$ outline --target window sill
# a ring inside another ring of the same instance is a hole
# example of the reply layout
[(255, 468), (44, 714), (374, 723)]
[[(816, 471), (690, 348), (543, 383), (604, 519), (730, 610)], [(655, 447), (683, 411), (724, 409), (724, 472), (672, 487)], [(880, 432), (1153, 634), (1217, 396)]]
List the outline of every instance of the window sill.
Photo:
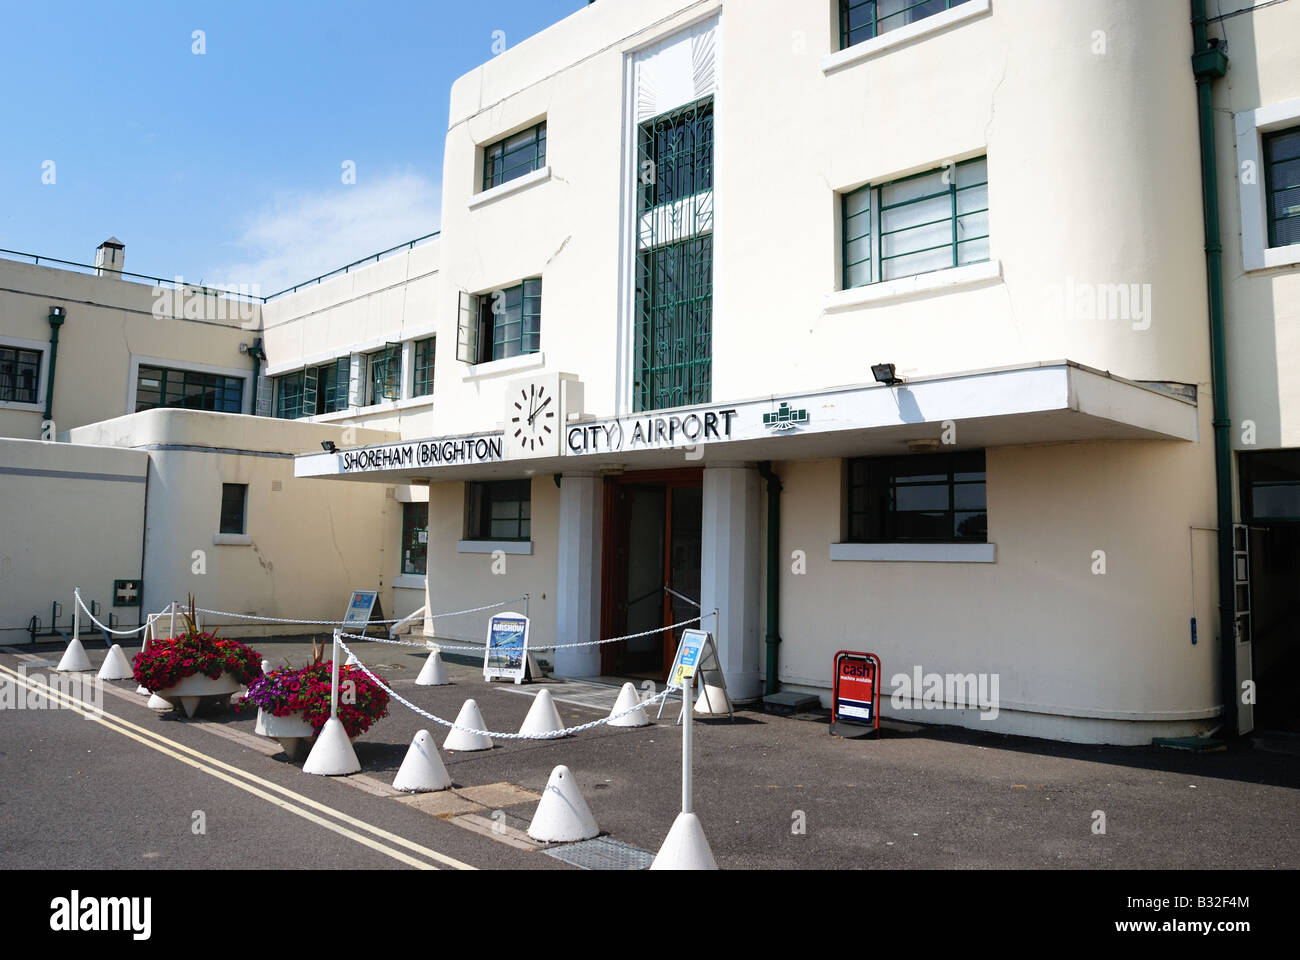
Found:
[(463, 375), (463, 381), (468, 382), (545, 366), (545, 356), (543, 352), (539, 351), (531, 354), (524, 354), (500, 360), (486, 362), (472, 365), (467, 373)]
[(940, 32), (953, 26), (989, 13), (991, 0), (967, 0), (967, 2), (909, 25), (825, 56), (822, 61), (822, 72), (828, 75), (843, 68), (868, 60), (911, 42)]
[(393, 578), (392, 586), (396, 588), (425, 590), (426, 586), (426, 575), (418, 574), (402, 574)]
[(213, 537), (213, 541), (214, 545), (226, 545), (249, 546), (253, 545), (251, 535), (243, 534), (215, 533)]
[(551, 178), (551, 167), (547, 165), (539, 169), (471, 196), (468, 202), (468, 209), (475, 209), (508, 195), (515, 193), (535, 184), (545, 182)]
[(875, 283), (831, 293), (826, 296), (824, 310), (830, 312), (866, 305), (906, 299), (912, 297), (944, 292), (1002, 279), (1000, 260), (994, 259), (973, 264)]
[(830, 545), (830, 560), (835, 561), (883, 562), (995, 563), (996, 545), (992, 543), (836, 543)]
[(522, 555), (531, 556), (533, 552), (533, 544), (531, 540), (523, 541), (467, 540), (457, 541), (457, 552), (469, 554), (490, 554), (500, 551), (509, 555)]
[(31, 403), (16, 401), (4, 401), (0, 400), (0, 409), (27, 412), (43, 413), (44, 409), (43, 405), (39, 403)]
[(1255, 256), (1248, 256), (1247, 261), (1244, 265), (1245, 272), (1250, 272), (1300, 264), (1300, 243), (1280, 247), (1264, 248), (1260, 250), (1251, 251)]

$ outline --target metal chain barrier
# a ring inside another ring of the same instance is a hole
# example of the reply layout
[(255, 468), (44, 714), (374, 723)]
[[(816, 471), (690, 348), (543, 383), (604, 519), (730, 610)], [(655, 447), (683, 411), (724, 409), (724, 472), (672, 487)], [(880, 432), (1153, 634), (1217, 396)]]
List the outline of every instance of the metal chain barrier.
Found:
[(588, 730), (603, 725), (640, 709), (644, 709), (665, 698), (674, 691), (669, 687), (657, 695), (620, 712), (588, 723), (543, 734), (530, 734), (494, 732), (463, 727), (432, 714), (415, 705), (398, 694), (372, 673), (340, 637), (337, 641), (340, 648), (355, 660), (355, 665), (391, 697), (417, 714), (446, 727), (494, 739), (515, 740), (543, 740), (556, 739)]

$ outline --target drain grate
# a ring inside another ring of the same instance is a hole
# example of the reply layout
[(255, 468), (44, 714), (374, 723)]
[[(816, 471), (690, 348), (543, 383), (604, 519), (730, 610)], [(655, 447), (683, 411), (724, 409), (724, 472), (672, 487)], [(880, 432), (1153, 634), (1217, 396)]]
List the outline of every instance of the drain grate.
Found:
[(606, 837), (598, 837), (587, 841), (550, 848), (543, 851), (547, 855), (582, 869), (593, 870), (641, 870), (649, 868), (654, 859), (654, 854)]

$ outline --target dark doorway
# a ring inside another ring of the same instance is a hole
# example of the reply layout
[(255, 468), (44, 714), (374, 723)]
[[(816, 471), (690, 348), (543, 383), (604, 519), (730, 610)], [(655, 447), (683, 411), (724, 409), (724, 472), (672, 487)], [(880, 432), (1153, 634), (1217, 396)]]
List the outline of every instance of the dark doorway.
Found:
[[(702, 470), (639, 472), (605, 479), (604, 562), (602, 598), (602, 636), (609, 637), (654, 630), (697, 617), (700, 586), (702, 507)], [(662, 681), (667, 677), (683, 627), (601, 646), (601, 670), (604, 675), (625, 676)]]
[(1249, 527), (1249, 614), (1256, 701), (1254, 708), (1255, 728), (1260, 731), (1285, 731), (1300, 734), (1300, 690), (1295, 679), (1300, 675), (1300, 451), (1284, 450), (1240, 455), (1243, 520)]

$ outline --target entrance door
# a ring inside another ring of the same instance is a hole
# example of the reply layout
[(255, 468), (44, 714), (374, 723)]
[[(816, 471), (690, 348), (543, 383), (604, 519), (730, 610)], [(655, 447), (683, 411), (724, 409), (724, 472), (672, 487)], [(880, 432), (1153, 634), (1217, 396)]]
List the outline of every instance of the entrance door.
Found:
[(702, 471), (638, 472), (606, 480), (604, 564), (602, 599), (602, 635), (607, 637), (654, 631), (644, 636), (602, 646), (601, 670), (604, 675), (628, 676), (661, 681), (667, 677), (683, 628), (656, 630), (697, 616), (700, 585), (702, 498)]

